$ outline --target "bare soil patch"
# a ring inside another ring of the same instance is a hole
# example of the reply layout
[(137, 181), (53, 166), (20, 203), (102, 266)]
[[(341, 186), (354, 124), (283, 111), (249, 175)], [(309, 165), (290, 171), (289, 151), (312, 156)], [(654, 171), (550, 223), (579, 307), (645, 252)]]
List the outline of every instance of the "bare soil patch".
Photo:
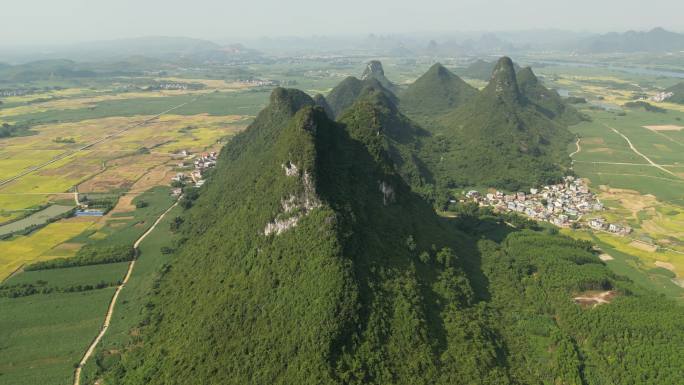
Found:
[(671, 263), (660, 261), (656, 261), (655, 264), (658, 267), (664, 268), (673, 272), (675, 272), (675, 266)]
[(593, 291), (589, 291), (582, 293), (572, 299), (577, 304), (585, 308), (591, 307), (592, 308), (601, 305), (605, 304), (609, 304), (612, 300), (618, 293), (612, 290), (608, 291), (601, 292)]
[(651, 253), (657, 251), (657, 246), (644, 242), (637, 240), (633, 241), (629, 243), (630, 246), (644, 251), (651, 252)]
[(672, 125), (650, 125), (648, 126), (642, 126), (645, 128), (654, 131), (679, 131), (683, 129), (684, 129), (684, 126)]
[(607, 153), (612, 154), (614, 151), (612, 149), (604, 147), (599, 147), (597, 148), (592, 148), (584, 150), (587, 152), (594, 153)]
[(131, 212), (134, 211), (136, 208), (132, 201), (140, 194), (136, 193), (129, 193), (120, 197), (116, 205), (107, 215), (112, 216), (108, 214)]
[(604, 144), (605, 142), (603, 138), (599, 137), (592, 137), (588, 138), (582, 138), (582, 140), (583, 144), (592, 145), (597, 145)]

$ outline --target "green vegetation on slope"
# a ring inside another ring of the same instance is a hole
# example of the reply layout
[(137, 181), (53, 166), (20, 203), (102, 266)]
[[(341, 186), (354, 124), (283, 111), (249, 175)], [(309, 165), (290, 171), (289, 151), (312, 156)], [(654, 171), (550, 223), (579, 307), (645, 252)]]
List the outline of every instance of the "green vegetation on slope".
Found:
[(586, 119), (574, 107), (567, 105), (556, 91), (547, 89), (539, 80), (530, 67), (526, 67), (517, 72), (516, 76), (521, 93), (543, 114), (550, 119), (553, 119), (565, 124), (570, 125), (576, 124)]
[[(461, 378), (464, 383), (482, 378), (497, 380), (507, 378), (492, 338), (486, 331), (487, 323), (472, 306), (475, 296), (452, 249), (467, 254), (464, 236), (449, 228), (395, 173), (377, 133), (364, 124), (342, 126), (327, 119), (322, 110), (310, 108), (313, 101), (298, 91), (274, 90), (271, 105), (261, 113), (253, 125), (223, 148), (218, 169), (185, 217), (183, 234), (188, 238), (175, 257), (153, 303), (152, 324), (144, 328), (141, 347), (128, 354), (108, 374), (111, 383), (264, 383), (388, 383), (398, 381), (417, 384)], [(460, 332), (457, 326), (466, 323), (477, 333), (476, 341)], [(440, 319), (453, 318), (453, 329), (445, 329)], [(366, 116), (349, 112), (349, 121)], [(268, 224), (279, 225), (280, 233)]]
[(535, 105), (528, 101), (519, 88), (512, 62), (507, 58), (501, 58), (490, 82), (477, 98), (442, 118), (440, 126), (432, 127), (432, 131), (436, 133), (431, 163), (436, 173), (450, 187), (479, 185), (512, 190), (556, 181), (566, 173), (569, 165), (566, 148), (572, 136), (564, 125), (557, 123), (538, 111)]
[[(591, 250), (591, 244), (546, 232), (513, 229), (502, 222), (535, 228), (531, 223), (493, 215), (491, 211), (464, 204), (453, 221), (441, 218), (400, 178), (391, 150), (394, 141), (410, 133), (383, 92), (367, 92), (334, 123), (307, 95), (295, 90), (275, 89), (270, 104), (247, 129), (223, 148), (217, 168), (183, 216), (179, 247), (146, 306), (148, 313), (134, 344), (104, 372), (105, 384), (182, 384), (189, 383), (258, 384), (587, 384), (681, 383), (683, 321), (681, 308), (610, 272)], [(513, 75), (500, 74), (482, 97), (492, 97), (501, 108), (521, 98)], [(573, 297), (605, 294), (608, 302), (593, 307), (574, 304)]]
[(674, 94), (666, 100), (666, 101), (674, 103), (683, 104), (684, 104), (684, 82), (681, 82), (665, 90), (667, 91), (664, 92), (671, 92)]
[(401, 94), (401, 101), (400, 105), (407, 115), (419, 122), (429, 122), (433, 120), (436, 115), (442, 115), (464, 104), (477, 96), (478, 92), (477, 90), (452, 73), (438, 62), (430, 68), (427, 72), (410, 85), (406, 91)]

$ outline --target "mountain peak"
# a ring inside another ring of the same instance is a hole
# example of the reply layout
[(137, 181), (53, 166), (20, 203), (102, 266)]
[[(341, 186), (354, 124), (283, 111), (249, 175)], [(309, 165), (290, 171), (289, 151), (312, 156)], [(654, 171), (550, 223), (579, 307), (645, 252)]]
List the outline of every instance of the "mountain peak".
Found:
[(289, 89), (278, 87), (272, 91), (270, 98), (270, 105), (275, 109), (287, 112), (289, 115), (293, 115), (304, 106), (315, 104), (309, 95), (297, 89)]
[(381, 62), (377, 60), (370, 60), (367, 64), (365, 69), (361, 77), (362, 81), (372, 77), (379, 76), (384, 76), (384, 72), (383, 67)]
[(452, 74), (451, 74), (449, 70), (440, 63), (436, 63), (430, 67), (426, 74), (433, 74), (439, 77), (440, 78), (448, 78), (454, 75)]
[(528, 66), (523, 68), (517, 73), (517, 79), (519, 84), (536, 84), (540, 81), (534, 73), (531, 67)]
[(497, 96), (502, 98), (506, 101), (513, 102), (520, 102), (520, 93), (516, 76), (514, 65), (512, 61), (509, 57), (501, 57), (497, 63), (493, 71), (491, 79), (483, 93)]
[(464, 104), (477, 96), (478, 91), (454, 74), (440, 63), (437, 63), (430, 67), (428, 71), (411, 84), (401, 96), (401, 104), (402, 108), (412, 119), (416, 119), (423, 123), (427, 123), (426, 119), (431, 119), (435, 116), (445, 114)]

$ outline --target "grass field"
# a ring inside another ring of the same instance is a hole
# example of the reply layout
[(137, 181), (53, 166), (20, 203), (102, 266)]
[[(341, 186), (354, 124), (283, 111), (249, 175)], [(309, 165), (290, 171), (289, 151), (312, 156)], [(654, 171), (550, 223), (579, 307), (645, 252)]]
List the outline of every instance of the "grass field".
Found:
[(26, 271), (16, 275), (7, 280), (3, 285), (31, 284), (35, 284), (40, 281), (46, 282), (45, 286), (52, 287), (66, 287), (78, 285), (96, 285), (101, 282), (112, 283), (118, 282), (123, 276), (128, 266), (127, 262), (74, 267), (43, 270)]

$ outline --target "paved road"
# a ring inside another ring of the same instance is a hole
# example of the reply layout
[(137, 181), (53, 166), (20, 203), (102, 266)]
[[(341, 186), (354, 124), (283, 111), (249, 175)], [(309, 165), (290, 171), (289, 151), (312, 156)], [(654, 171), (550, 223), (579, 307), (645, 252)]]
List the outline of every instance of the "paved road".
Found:
[[(96, 347), (108, 329), (114, 310), (116, 304), (120, 293), (128, 281), (135, 265), (136, 259), (130, 262), (125, 276), (121, 284), (117, 287), (109, 305), (101, 330), (88, 348), (78, 365), (75, 371), (74, 378), (74, 385), (80, 385), (80, 382), (82, 369), (94, 352)], [(175, 203), (160, 215), (150, 228), (143, 234), (142, 234), (134, 244), (136, 258), (139, 253), (139, 245), (156, 227), (170, 211), (178, 205), (182, 196), (179, 196)]]
[(131, 129), (139, 127), (152, 121), (157, 119), (163, 115), (196, 101), (202, 95), (199, 95), (189, 101), (170, 108), (160, 113), (126, 128), (106, 136), (94, 142), (87, 144), (72, 151), (67, 152), (41, 164), (28, 169), (19, 174), (5, 180), (0, 181), (0, 187), (1, 187), (47, 166), (69, 157), (79, 152), (82, 152), (121, 134)]
[(681, 178), (676, 174), (660, 165), (654, 162), (649, 158), (645, 155), (638, 151), (632, 143), (629, 138), (616, 129), (604, 123), (604, 126), (610, 129), (625, 139), (632, 151), (647, 161), (652, 166), (657, 168), (664, 172), (673, 176), (676, 178)]

